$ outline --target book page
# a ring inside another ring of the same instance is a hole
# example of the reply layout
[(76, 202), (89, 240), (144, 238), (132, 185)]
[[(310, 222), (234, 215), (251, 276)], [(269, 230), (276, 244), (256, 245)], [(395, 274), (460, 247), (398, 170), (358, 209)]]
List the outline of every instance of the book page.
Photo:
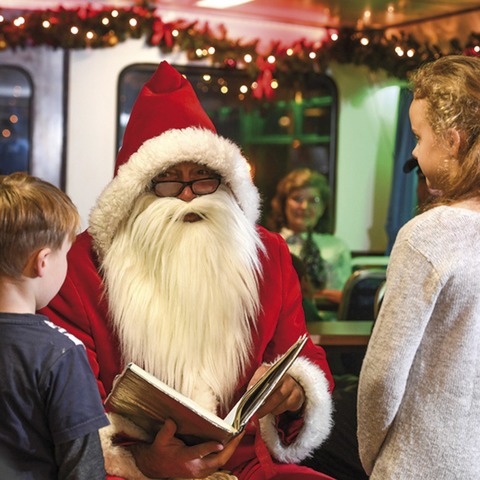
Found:
[(232, 425), (237, 430), (242, 430), (246, 424), (261, 406), (286, 373), (298, 356), (308, 339), (308, 335), (304, 334), (291, 346), (287, 352), (281, 356), (241, 398), (225, 418), (225, 422)]

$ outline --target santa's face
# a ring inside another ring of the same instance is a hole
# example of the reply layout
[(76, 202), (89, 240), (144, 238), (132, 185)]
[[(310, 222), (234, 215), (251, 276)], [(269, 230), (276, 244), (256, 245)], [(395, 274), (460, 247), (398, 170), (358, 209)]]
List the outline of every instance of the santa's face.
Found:
[[(144, 193), (137, 201), (131, 213), (116, 234), (102, 264), (112, 319), (119, 337), (124, 361), (134, 361), (164, 381), (207, 408), (215, 410), (218, 403), (227, 405), (238, 380), (250, 360), (251, 328), (256, 319), (259, 306), (258, 283), (260, 271), (259, 252), (262, 247), (254, 224), (248, 221), (227, 186), (221, 184), (214, 193), (198, 195), (194, 183), (186, 186), (178, 196), (158, 197), (151, 191)], [(183, 165), (188, 170), (192, 165), (184, 164), (177, 170), (171, 169), (167, 175), (178, 175), (173, 182), (190, 182), (208, 178), (211, 173), (196, 165), (194, 171), (184, 172)], [(185, 191), (187, 195), (195, 195), (188, 201), (181, 198)], [(201, 220), (191, 222), (190, 218)]]
[[(188, 202), (197, 197), (214, 193), (218, 188), (221, 182), (221, 178), (217, 173), (205, 166), (194, 162), (181, 162), (156, 176), (152, 181), (153, 192), (159, 197), (175, 197), (183, 201)], [(184, 221), (188, 222), (192, 222), (200, 220), (200, 216), (190, 213), (184, 217)]]

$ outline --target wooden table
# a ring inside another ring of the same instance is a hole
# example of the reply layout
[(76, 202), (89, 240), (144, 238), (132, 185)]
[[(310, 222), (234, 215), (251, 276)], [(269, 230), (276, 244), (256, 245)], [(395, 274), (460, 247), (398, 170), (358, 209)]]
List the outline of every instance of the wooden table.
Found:
[(323, 346), (366, 346), (369, 340), (371, 331), (373, 325), (373, 321), (333, 321), (325, 322), (317, 321), (307, 322), (307, 328), (314, 343)]

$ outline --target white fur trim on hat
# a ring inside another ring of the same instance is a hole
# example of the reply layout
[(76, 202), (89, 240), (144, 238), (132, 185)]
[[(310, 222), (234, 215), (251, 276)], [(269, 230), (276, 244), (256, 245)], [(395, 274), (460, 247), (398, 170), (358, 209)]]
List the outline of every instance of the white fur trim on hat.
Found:
[(148, 140), (129, 158), (128, 162), (120, 167), (116, 176), (103, 191), (90, 215), (89, 230), (94, 240), (97, 251), (102, 254), (108, 249), (120, 223), (128, 216), (138, 196), (149, 189), (151, 180), (161, 172), (181, 162), (192, 161), (206, 166), (221, 175), (224, 182), (232, 191), (248, 220), (255, 224), (259, 216), (260, 206), (260, 196), (251, 178), (248, 164), (237, 145), (207, 129), (190, 127), (183, 129), (175, 129), (169, 130), (158, 136)]
[(287, 372), (304, 388), (306, 399), (304, 409), (304, 425), (293, 443), (287, 446), (282, 443), (275, 425), (275, 419), (273, 415), (268, 415), (260, 419), (260, 427), (262, 436), (269, 450), (276, 459), (283, 463), (298, 463), (306, 458), (328, 438), (332, 425), (332, 419), (333, 405), (328, 382), (322, 370), (304, 357), (299, 357)]

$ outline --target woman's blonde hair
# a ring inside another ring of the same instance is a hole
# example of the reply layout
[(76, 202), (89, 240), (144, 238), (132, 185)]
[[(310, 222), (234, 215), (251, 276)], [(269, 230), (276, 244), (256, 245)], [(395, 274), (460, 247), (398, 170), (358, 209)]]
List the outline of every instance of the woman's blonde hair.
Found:
[[(480, 58), (455, 55), (443, 57), (435, 61), (424, 65), (411, 75), (410, 79), (414, 100), (425, 100), (427, 120), (437, 138), (443, 142), (448, 142), (448, 134), (451, 129), (456, 130), (460, 137), (460, 146), (458, 154), (454, 161), (458, 163), (458, 168), (445, 168), (441, 173), (440, 182), (441, 195), (435, 204), (441, 203), (445, 204), (480, 196)], [(448, 166), (451, 159), (445, 159), (445, 165)]]
[(317, 189), (323, 204), (326, 206), (323, 214), (314, 228), (314, 231), (324, 233), (331, 233), (330, 204), (330, 188), (326, 177), (320, 173), (307, 168), (302, 168), (293, 170), (280, 180), (277, 186), (276, 193), (271, 202), (271, 213), (268, 220), (268, 228), (273, 231), (279, 232), (283, 227), (287, 226), (286, 211), (286, 203), (288, 198), (294, 190), (310, 187)]
[(0, 177), (0, 276), (6, 276), (16, 278), (20, 276), (28, 260), (32, 254), (41, 249), (47, 247), (57, 250), (61, 248), (66, 237), (73, 242), (80, 227), (80, 218), (76, 208), (68, 196), (55, 186), (36, 177), (23, 173), (14, 173), (7, 176)]

